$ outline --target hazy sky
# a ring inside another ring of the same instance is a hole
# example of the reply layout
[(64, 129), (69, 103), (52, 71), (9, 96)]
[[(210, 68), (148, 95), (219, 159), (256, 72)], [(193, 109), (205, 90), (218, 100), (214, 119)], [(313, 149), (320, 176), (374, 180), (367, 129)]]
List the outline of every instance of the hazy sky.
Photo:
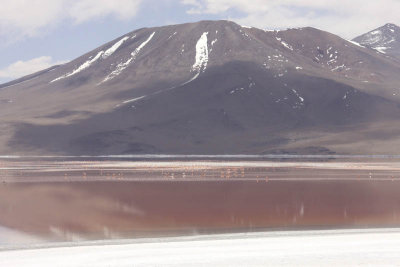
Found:
[(235, 21), (243, 25), (269, 29), (277, 29), (294, 27), (313, 26), (339, 35), (344, 38), (349, 39), (390, 22), (400, 25), (400, 0), (241, 0), (0, 0), (0, 52), (1, 56), (0, 67), (0, 83), (8, 81), (53, 65), (69, 61), (113, 39), (138, 28), (197, 21), (207, 19), (227, 19)]

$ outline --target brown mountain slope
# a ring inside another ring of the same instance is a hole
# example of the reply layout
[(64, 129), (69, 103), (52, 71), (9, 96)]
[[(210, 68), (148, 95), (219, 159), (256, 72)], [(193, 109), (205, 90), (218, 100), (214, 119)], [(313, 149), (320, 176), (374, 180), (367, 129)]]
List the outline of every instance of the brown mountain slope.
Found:
[(0, 87), (0, 150), (1, 154), (62, 154), (83, 155), (158, 153), (168, 154), (181, 153), (216, 154), (252, 153), (368, 153), (375, 154), (396, 153), (395, 146), (400, 138), (399, 102), (400, 92), (399, 63), (379, 53), (344, 40), (337, 36), (312, 28), (306, 28), (272, 32), (242, 27), (229, 21), (203, 21), (203, 22), (137, 30), (94, 50), (69, 63)]

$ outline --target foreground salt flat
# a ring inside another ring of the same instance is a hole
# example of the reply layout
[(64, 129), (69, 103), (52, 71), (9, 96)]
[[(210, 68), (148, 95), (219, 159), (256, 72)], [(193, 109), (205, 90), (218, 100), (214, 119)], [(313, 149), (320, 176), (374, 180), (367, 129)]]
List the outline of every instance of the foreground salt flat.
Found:
[(242, 234), (207, 236), (195, 238), (168, 238), (160, 240), (146, 240), (145, 242), (131, 241), (135, 243), (124, 242), (86, 243), (83, 247), (73, 243), (66, 247), (44, 248), (39, 249), (0, 251), (0, 266), (153, 266), (334, 266), (400, 266), (400, 229), (390, 229), (376, 230), (352, 230), (318, 231), (286, 232)]
[(20, 232), (16, 231), (0, 226), (0, 251), (2, 246), (12, 245), (25, 244), (32, 244), (44, 241), (40, 239)]

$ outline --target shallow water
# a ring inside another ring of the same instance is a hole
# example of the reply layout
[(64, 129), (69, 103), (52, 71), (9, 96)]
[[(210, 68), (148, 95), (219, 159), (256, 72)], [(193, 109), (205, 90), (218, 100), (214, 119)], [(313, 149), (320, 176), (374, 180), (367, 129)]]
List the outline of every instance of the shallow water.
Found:
[[(0, 161), (0, 226), (48, 241), (75, 241), (95, 239), (112, 239), (259, 231), (282, 229), (298, 229), (392, 227), (400, 226), (400, 169), (398, 162), (307, 162), (191, 161), (136, 162), (124, 161), (38, 161), (14, 160)], [(4, 241), (6, 234), (0, 230), (0, 241), (11, 244), (27, 242), (23, 240)]]

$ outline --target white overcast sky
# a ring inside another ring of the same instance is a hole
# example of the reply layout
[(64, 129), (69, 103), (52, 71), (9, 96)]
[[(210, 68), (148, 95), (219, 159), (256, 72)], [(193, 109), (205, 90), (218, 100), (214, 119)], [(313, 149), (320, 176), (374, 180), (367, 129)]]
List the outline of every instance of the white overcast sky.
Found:
[(208, 19), (229, 19), (243, 25), (269, 29), (278, 29), (296, 27), (311, 26), (331, 32), (345, 38), (350, 39), (390, 22), (400, 25), (400, 0), (241, 0), (0, 0), (0, 52), (2, 56), (0, 62), (0, 83), (5, 82), (42, 69), (71, 60), (115, 38), (140, 27), (155, 26), (196, 21)]

